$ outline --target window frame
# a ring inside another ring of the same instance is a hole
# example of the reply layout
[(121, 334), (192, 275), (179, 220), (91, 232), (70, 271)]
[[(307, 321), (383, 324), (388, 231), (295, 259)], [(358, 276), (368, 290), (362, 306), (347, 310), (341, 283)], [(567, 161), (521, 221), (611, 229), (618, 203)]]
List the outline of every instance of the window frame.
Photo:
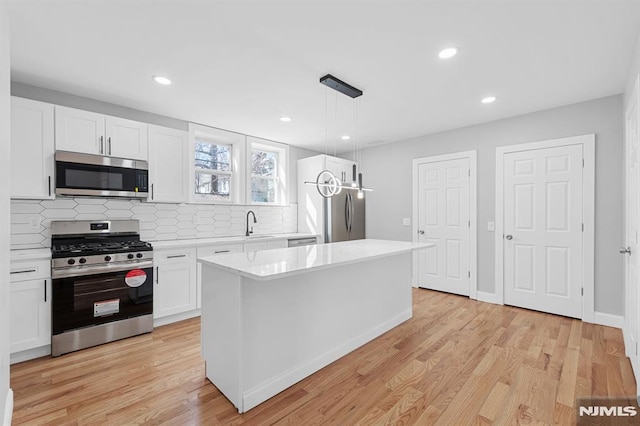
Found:
[[(247, 137), (246, 158), (245, 191), (247, 205), (286, 205), (288, 202), (288, 194), (289, 150), (289, 146), (285, 144), (249, 136)], [(276, 167), (276, 176), (272, 178), (271, 177), (255, 176), (252, 173), (252, 154), (255, 149), (277, 154)], [(270, 179), (275, 180), (276, 184), (275, 198), (274, 202), (253, 201), (252, 196), (251, 185), (254, 177), (261, 179)]]
[[(211, 204), (240, 204), (244, 198), (243, 182), (244, 180), (245, 166), (244, 162), (246, 139), (245, 135), (205, 126), (189, 123), (189, 198), (190, 203)], [(230, 166), (230, 171), (212, 170), (196, 168), (195, 151), (196, 142), (207, 142), (213, 144), (226, 145), (231, 147)], [(230, 184), (229, 190), (230, 194), (228, 199), (220, 198), (212, 194), (196, 194), (195, 189), (195, 177), (197, 172), (203, 172), (207, 174), (222, 176), (224, 175), (229, 176)]]

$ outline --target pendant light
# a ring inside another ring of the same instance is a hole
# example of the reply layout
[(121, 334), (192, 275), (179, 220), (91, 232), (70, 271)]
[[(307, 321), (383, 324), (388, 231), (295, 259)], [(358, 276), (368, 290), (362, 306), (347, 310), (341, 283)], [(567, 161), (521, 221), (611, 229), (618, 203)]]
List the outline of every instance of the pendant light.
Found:
[[(315, 185), (320, 195), (326, 198), (329, 198), (339, 194), (342, 189), (349, 190), (357, 190), (357, 198), (363, 199), (365, 191), (372, 191), (372, 189), (364, 187), (362, 181), (362, 173), (357, 173), (357, 167), (359, 151), (357, 145), (357, 141), (353, 141), (354, 151), (354, 164), (352, 170), (352, 181), (350, 185), (345, 184), (329, 170), (324, 170), (319, 173), (315, 182), (305, 181), (304, 183), (310, 185)], [(329, 74), (320, 78), (320, 83), (326, 86), (355, 99), (362, 95), (362, 91), (344, 82)], [(325, 154), (327, 154), (328, 131), (327, 128), (327, 93), (325, 90)], [(354, 118), (356, 122), (356, 128), (358, 123), (357, 108), (358, 104), (354, 101)], [(336, 150), (334, 144), (334, 156)], [(342, 137), (346, 140), (351, 138)]]

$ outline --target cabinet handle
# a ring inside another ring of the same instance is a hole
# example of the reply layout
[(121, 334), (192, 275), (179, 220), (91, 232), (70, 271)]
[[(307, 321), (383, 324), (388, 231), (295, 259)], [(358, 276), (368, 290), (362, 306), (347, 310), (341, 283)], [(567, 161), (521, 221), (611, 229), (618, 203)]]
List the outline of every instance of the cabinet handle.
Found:
[(47, 302), (47, 281), (45, 278), (44, 283), (44, 302)]
[(100, 136), (100, 154), (104, 154), (104, 137), (102, 136)]
[(32, 273), (38, 271), (35, 269), (28, 269), (30, 270), (13, 271), (10, 272), (10, 274), (17, 274), (28, 273)]
[(48, 176), (48, 195), (51, 196), (51, 176)]
[(156, 284), (158, 284), (159, 280), (159, 268), (160, 267), (156, 266)]
[(218, 251), (214, 251), (215, 254), (222, 253), (227, 253), (231, 251), (229, 250), (220, 250)]
[(108, 154), (111, 155), (112, 155), (111, 141), (111, 137), (108, 137)]
[(182, 254), (178, 255), (173, 255), (167, 256), (168, 260), (170, 258), (177, 258), (186, 257), (186, 254)]
[(151, 184), (151, 198), (153, 201), (154, 197), (154, 184)]

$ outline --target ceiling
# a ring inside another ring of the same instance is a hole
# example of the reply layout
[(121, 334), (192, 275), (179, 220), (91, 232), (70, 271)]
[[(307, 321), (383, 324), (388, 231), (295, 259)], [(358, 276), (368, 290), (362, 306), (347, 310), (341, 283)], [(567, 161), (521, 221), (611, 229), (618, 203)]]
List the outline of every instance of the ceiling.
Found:
[[(423, 1), (309, 0), (229, 1), (159, 0), (14, 0), (11, 5), (12, 80), (177, 118), (322, 151), (350, 151), (354, 139), (362, 146), (385, 143), (615, 94), (622, 93), (640, 22), (640, 0), (475, 0)], [(357, 102), (318, 83), (320, 77), (330, 73), (365, 92)], [(448, 61), (437, 58), (439, 50), (455, 45), (460, 53)], [(157, 74), (172, 78), (172, 86), (160, 86), (151, 79)], [(482, 105), (479, 100), (488, 94), (498, 97), (494, 104)], [(338, 140), (346, 132), (352, 136), (351, 143)], [(278, 120), (283, 114), (293, 118), (289, 124)]]

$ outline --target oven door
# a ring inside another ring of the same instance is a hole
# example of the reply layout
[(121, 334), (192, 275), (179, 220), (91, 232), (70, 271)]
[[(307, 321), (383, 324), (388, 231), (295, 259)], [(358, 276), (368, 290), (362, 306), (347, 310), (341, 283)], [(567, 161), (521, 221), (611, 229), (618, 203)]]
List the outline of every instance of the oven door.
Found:
[(109, 272), (59, 278), (52, 279), (52, 334), (54, 335), (69, 331), (153, 313), (153, 267), (136, 268), (132, 265), (122, 270)]

